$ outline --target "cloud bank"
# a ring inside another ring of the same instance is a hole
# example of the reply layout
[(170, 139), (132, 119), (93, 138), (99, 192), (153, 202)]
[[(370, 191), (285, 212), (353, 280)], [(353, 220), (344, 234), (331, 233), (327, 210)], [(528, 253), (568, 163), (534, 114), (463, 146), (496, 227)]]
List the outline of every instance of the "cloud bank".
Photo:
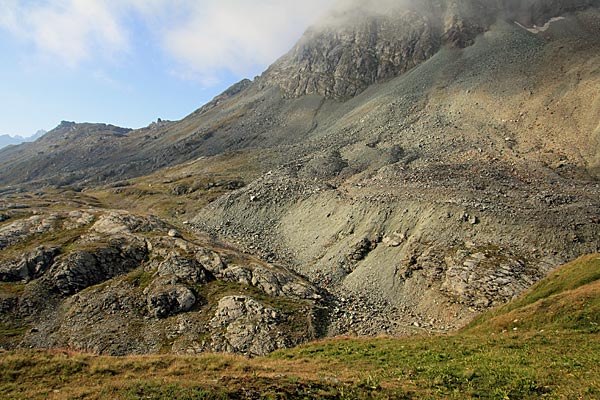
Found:
[(135, 52), (139, 47), (140, 31), (149, 36), (149, 40), (170, 63), (175, 74), (207, 83), (218, 80), (224, 73), (242, 76), (268, 65), (290, 48), (306, 27), (321, 16), (336, 0), (305, 0), (301, 2), (293, 0), (55, 0), (1, 0), (0, 5), (0, 35), (10, 35), (22, 43), (25, 57), (41, 56), (73, 68), (86, 64), (114, 62)]
[(289, 1), (275, 0), (248, 1), (232, 0), (222, 0), (217, 2), (208, 1), (195, 3), (190, 8), (190, 16), (182, 25), (167, 31), (163, 38), (164, 48), (190, 72), (199, 71), (207, 79), (224, 67), (235, 74), (239, 75), (270, 63), (287, 51), (309, 23), (316, 19), (331, 2), (320, 0)]
[(110, 6), (110, 2), (105, 2), (98, 0), (58, 0), (45, 2), (35, 1), (3, 0), (0, 6), (0, 26), (26, 44), (33, 46), (35, 50), (45, 56), (54, 57), (59, 61), (69, 66), (74, 66), (96, 57), (106, 58), (127, 51), (130, 44), (127, 39), (127, 34), (114, 11)]

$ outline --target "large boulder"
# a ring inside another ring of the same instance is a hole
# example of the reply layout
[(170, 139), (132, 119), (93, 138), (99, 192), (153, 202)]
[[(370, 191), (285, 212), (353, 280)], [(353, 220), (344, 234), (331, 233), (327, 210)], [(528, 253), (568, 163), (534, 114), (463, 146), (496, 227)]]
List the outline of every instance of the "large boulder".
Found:
[(0, 281), (10, 282), (23, 281), (29, 281), (38, 278), (48, 270), (53, 263), (55, 258), (60, 252), (59, 246), (39, 246), (32, 251), (24, 254), (21, 259), (0, 263)]
[(213, 351), (236, 353), (252, 356), (260, 356), (265, 355), (277, 349), (287, 347), (285, 337), (278, 325), (281, 320), (281, 315), (275, 310), (262, 304), (254, 299), (246, 296), (226, 296), (219, 301), (215, 314), (210, 323), (213, 334), (211, 346)]
[(147, 292), (147, 307), (150, 314), (157, 318), (165, 318), (183, 312), (187, 312), (193, 307), (196, 302), (196, 297), (192, 291), (186, 287), (181, 285), (158, 285)]

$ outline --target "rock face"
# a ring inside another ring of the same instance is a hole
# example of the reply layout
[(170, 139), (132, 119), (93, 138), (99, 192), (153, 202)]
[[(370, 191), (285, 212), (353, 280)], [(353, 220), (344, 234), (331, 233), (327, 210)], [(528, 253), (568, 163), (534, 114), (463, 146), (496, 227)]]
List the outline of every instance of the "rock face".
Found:
[(165, 284), (159, 286), (159, 287), (149, 291), (147, 301), (149, 314), (157, 318), (164, 318), (183, 312), (187, 312), (193, 307), (196, 302), (196, 298), (192, 291), (184, 286), (172, 285), (163, 285)]
[(146, 258), (148, 254), (144, 241), (121, 237), (111, 238), (111, 242), (106, 247), (102, 246), (91, 251), (87, 250), (75, 251), (58, 260), (51, 269), (49, 278), (58, 291), (65, 295), (73, 294), (90, 286), (98, 284), (114, 277), (131, 271), (140, 265)]
[(276, 269), (272, 266), (268, 267), (257, 265), (248, 266), (232, 266), (223, 271), (219, 276), (219, 278), (227, 281), (234, 282), (255, 287), (272, 296), (285, 296), (300, 299), (308, 299), (319, 300), (320, 296), (313, 286), (299, 279), (289, 272), (280, 269)]
[(382, 1), (358, 2), (325, 19), (322, 23), (308, 30), (292, 50), (269, 68), (259, 81), (278, 85), (288, 96), (295, 97), (313, 94), (341, 100), (353, 97), (374, 83), (384, 82), (400, 75), (429, 59), (445, 44), (460, 48), (468, 47), (500, 17), (512, 21), (517, 20), (526, 25), (542, 25), (553, 17), (572, 11), (600, 5), (597, 0), (567, 1), (563, 0), (495, 1), (490, 0), (440, 1), (428, 0), (410, 3)]
[(549, 271), (543, 268), (530, 268), (524, 260), (514, 257), (509, 257), (508, 252), (489, 249), (483, 251), (471, 252), (460, 250), (446, 259), (447, 268), (441, 289), (461, 302), (470, 306), (482, 309), (497, 304), (502, 304), (511, 300), (518, 293), (522, 292), (544, 276)]
[(41, 246), (34, 249), (32, 253), (26, 254), (19, 260), (10, 261), (0, 266), (0, 281), (10, 282), (27, 281), (38, 278), (47, 271), (54, 262), (55, 257), (59, 254), (59, 248), (55, 246)]
[(207, 283), (214, 279), (209, 271), (206, 270), (201, 263), (196, 260), (191, 260), (177, 255), (169, 254), (165, 260), (158, 263), (157, 271), (156, 274), (161, 277), (170, 277), (178, 281), (187, 281), (197, 283)]
[(441, 42), (438, 27), (433, 25), (427, 18), (413, 12), (399, 12), (393, 15), (359, 16), (353, 12), (327, 24), (309, 30), (291, 52), (274, 64), (263, 76), (261, 80), (279, 85), (287, 95), (295, 97), (312, 94), (318, 94), (329, 98), (344, 99), (354, 96), (371, 84), (390, 79), (403, 73), (431, 57), (440, 48)]
[(253, 356), (265, 355), (277, 349), (288, 347), (285, 336), (281, 335), (280, 329), (277, 323), (281, 318), (278, 312), (264, 306), (252, 298), (240, 296), (228, 296), (220, 300), (214, 317), (209, 324), (217, 333), (213, 337), (211, 346), (215, 351), (237, 353)]

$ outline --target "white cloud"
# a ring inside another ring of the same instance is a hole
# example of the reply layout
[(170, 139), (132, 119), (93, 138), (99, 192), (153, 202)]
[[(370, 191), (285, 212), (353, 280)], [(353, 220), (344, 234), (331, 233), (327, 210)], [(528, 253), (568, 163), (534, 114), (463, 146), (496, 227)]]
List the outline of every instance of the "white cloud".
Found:
[(19, 26), (17, 22), (17, 18), (16, 11), (18, 9), (18, 5), (17, 0), (6, 0), (0, 4), (0, 27), (8, 30), (14, 32), (19, 32)]
[(194, 2), (190, 5), (188, 17), (178, 25), (166, 31), (162, 39), (165, 50), (179, 62), (179, 72), (188, 76), (195, 76), (205, 81), (215, 80), (225, 70), (235, 75), (242, 76), (269, 64), (288, 50), (306, 27), (334, 1), (323, 0), (305, 0), (301, 2), (294, 0), (223, 0)]
[(126, 31), (120, 22), (112, 2), (93, 0), (57, 0), (45, 2), (36, 1), (24, 2), (9, 0), (5, 0), (0, 12), (8, 16), (0, 21), (0, 25), (22, 40), (32, 43), (39, 52), (46, 56), (53, 57), (70, 66), (75, 66), (83, 62), (99, 57), (107, 58), (128, 50), (129, 43)]
[(32, 46), (37, 52), (72, 67), (78, 66), (85, 62), (100, 62), (116, 58), (137, 50), (134, 40), (139, 39), (132, 30), (142, 27), (154, 37), (147, 39), (161, 47), (163, 54), (174, 63), (173, 70), (178, 76), (199, 79), (206, 84), (217, 81), (224, 74), (244, 76), (269, 64), (289, 49), (305, 28), (336, 1), (334, 0), (211, 0), (0, 0), (0, 27)]

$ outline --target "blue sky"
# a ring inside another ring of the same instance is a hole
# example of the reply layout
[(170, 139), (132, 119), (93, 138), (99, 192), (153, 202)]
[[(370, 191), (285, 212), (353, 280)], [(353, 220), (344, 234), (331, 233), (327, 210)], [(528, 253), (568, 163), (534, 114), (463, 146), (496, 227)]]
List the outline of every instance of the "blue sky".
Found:
[(50, 130), (62, 120), (82, 122), (103, 122), (134, 128), (145, 126), (157, 119), (181, 119), (242, 78), (253, 78), (289, 49), (307, 27), (321, 16), (333, 0), (305, 0), (301, 2), (287, 0), (0, 0), (0, 84), (0, 134), (30, 136), (40, 129)]

